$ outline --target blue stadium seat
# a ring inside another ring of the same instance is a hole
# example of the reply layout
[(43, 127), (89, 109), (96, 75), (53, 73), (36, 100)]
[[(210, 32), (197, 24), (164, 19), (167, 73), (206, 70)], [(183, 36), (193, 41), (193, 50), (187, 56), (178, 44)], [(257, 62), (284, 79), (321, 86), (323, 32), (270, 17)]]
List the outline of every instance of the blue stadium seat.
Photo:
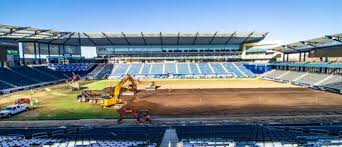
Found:
[(200, 69), (202, 74), (208, 75), (215, 74), (211, 69), (209, 65), (207, 64), (209, 63), (197, 63)]
[(190, 64), (186, 63), (177, 63), (178, 73), (176, 74), (183, 74), (188, 75), (192, 74), (189, 69), (189, 66), (188, 65)]
[(174, 63), (166, 63), (164, 64), (165, 66), (164, 74), (173, 73), (173, 74), (177, 73), (176, 70), (176, 64)]

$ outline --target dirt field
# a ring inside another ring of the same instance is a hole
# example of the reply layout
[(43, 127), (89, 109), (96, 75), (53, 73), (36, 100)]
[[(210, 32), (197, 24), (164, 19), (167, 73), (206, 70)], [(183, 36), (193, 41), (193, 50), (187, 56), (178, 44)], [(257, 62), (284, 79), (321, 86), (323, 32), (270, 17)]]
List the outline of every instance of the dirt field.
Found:
[(142, 80), (138, 82), (138, 88), (141, 89), (145, 89), (145, 87), (149, 85), (151, 81), (155, 81), (157, 85), (162, 86), (158, 89), (196, 89), (229, 88), (281, 88), (298, 87), (293, 85), (284, 83), (279, 83), (271, 81), (261, 79), (253, 78), (238, 78), (234, 79), (156, 79)]
[(134, 97), (127, 97), (126, 100), (130, 102), (125, 106), (136, 109), (148, 109), (153, 115), (163, 117), (171, 116), (175, 117), (222, 116), (265, 116), (282, 115), (286, 116), (319, 114), (323, 115), (342, 114), (342, 96), (340, 95), (324, 92), (310, 89), (294, 87), (295, 88), (242, 88), (208, 89), (184, 89), (172, 90), (162, 89), (155, 91), (141, 91)]
[[(342, 95), (319, 91), (281, 83), (259, 79), (161, 79), (151, 79), (137, 81), (140, 92), (133, 97), (124, 96), (123, 98), (128, 101), (126, 107), (137, 109), (148, 109), (153, 117), (195, 117), (246, 116), (282, 116), (325, 115), (342, 115)], [(87, 103), (81, 103), (77, 102), (76, 97), (81, 92), (75, 91), (71, 91), (66, 84), (61, 84), (39, 89), (25, 91), (5, 96), (0, 96), (0, 107), (13, 104), (15, 99), (19, 97), (36, 97), (39, 101), (39, 108), (15, 116), (9, 119), (5, 118), (0, 120), (56, 120), (61, 119), (65, 120), (84, 119), (117, 118), (118, 116), (117, 112), (113, 109), (103, 109), (98, 105), (94, 105)], [(101, 81), (81, 81), (82, 88), (99, 89), (114, 85), (119, 81), (106, 80)], [(151, 81), (155, 81), (157, 85), (161, 86), (157, 91), (144, 91)]]

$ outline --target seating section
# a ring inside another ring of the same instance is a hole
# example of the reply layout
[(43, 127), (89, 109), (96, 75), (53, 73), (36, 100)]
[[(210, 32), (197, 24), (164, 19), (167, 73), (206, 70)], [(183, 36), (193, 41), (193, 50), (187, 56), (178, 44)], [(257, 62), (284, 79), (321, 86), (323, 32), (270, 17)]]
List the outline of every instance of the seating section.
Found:
[(0, 82), (0, 90), (12, 88), (14, 87), (1, 81)]
[(179, 75), (180, 74), (184, 74), (185, 75), (191, 74), (189, 64), (187, 63), (177, 63), (176, 66), (178, 70)]
[(228, 72), (235, 73), (233, 74), (237, 77), (245, 77), (245, 75), (241, 72), (243, 71), (239, 70), (237, 66), (236, 67), (234, 63), (223, 63), (223, 65), (227, 70)]
[(91, 79), (94, 79), (99, 72), (104, 68), (105, 64), (97, 64), (95, 68), (90, 72), (87, 74), (87, 77)]
[[(40, 129), (1, 129), (0, 138), (0, 146), (66, 146), (112, 146), (129, 147), (133, 147), (137, 146), (140, 147), (144, 146), (153, 147), (157, 147), (161, 142), (165, 131), (165, 127), (119, 127), (111, 128), (105, 127), (107, 128), (91, 128), (81, 129), (77, 128), (63, 129), (44, 129), (46, 130)], [(22, 134), (15, 136), (5, 136), (8, 134)], [(42, 132), (37, 132), (39, 130)]]
[(266, 73), (261, 76), (262, 77), (266, 79), (269, 79), (279, 81), (289, 82), (300, 85), (307, 86), (314, 88), (318, 88), (324, 90), (328, 90), (333, 92), (342, 93), (342, 76), (340, 75), (334, 75), (314, 73), (304, 72), (291, 71), (279, 70), (273, 70), (271, 71)]
[(94, 79), (103, 79), (106, 75), (110, 75), (114, 67), (114, 65), (112, 64), (105, 64), (103, 68), (101, 69), (100, 70), (94, 77)]
[(297, 82), (302, 83), (304, 83), (310, 85), (314, 85), (319, 82), (323, 79), (327, 78), (328, 76), (325, 74), (311, 73), (307, 73), (307, 75), (302, 78), (298, 79)]
[(209, 75), (214, 74), (214, 70), (213, 72), (208, 63), (197, 63), (199, 68), (200, 68), (200, 70), (202, 74)]
[(108, 77), (111, 79), (116, 79), (121, 77), (126, 74), (130, 74), (137, 77), (144, 77), (165, 78), (170, 77), (171, 74), (173, 78), (204, 78), (219, 77), (217, 78), (224, 77), (255, 77), (255, 74), (250, 71), (241, 63), (216, 62), (210, 62), (192, 63), (184, 62), (182, 63), (123, 63), (115, 64), (110, 76)]
[[(279, 124), (256, 125), (229, 124), (225, 125), (180, 125), (172, 126), (132, 126), (110, 127), (84, 128), (24, 128), (20, 129), (4, 128), (0, 128), (0, 146), (4, 147), (21, 146), (95, 146), (103, 147), (101, 146), (140, 147), (151, 147), (164, 146), (172, 141), (176, 141), (177, 146), (191, 147), (198, 146), (219, 146), (238, 147), (243, 146), (260, 147), (268, 146), (277, 147), (283, 146), (287, 147), (308, 146), (312, 147), (325, 146), (341, 146), (340, 136), (342, 129), (341, 124), (333, 124), (329, 125), (325, 124)], [(170, 138), (167, 133), (167, 129), (175, 130), (175, 138)]]
[(45, 66), (35, 66), (37, 67), (32, 67), (32, 68), (37, 70), (38, 71), (39, 71), (45, 75), (46, 75), (46, 74), (56, 78), (56, 79), (60, 79), (59, 80), (68, 78), (70, 78), (61, 72), (57, 72), (53, 70), (52, 70), (49, 68)]
[(29, 79), (21, 75), (22, 74), (24, 75), (26, 74), (24, 73), (19, 74), (7, 68), (0, 68), (0, 80), (7, 82), (16, 86), (24, 86), (31, 85), (39, 83), (40, 82), (30, 79)]
[[(227, 146), (232, 147), (239, 146), (249, 146), (253, 147), (266, 146), (278, 147), (283, 146), (289, 147), (302, 146), (326, 146), (333, 145), (337, 146), (342, 144), (342, 142), (335, 142), (335, 136), (331, 134), (333, 132), (325, 131), (321, 131), (327, 133), (323, 134), (317, 134), (317, 132), (306, 132), (302, 131), (285, 129), (280, 129), (289, 127), (280, 126), (270, 126), (248, 125), (220, 125), (218, 126), (180, 126), (176, 127), (176, 131), (180, 142), (180, 146), (188, 147), (199, 146)], [(334, 131), (337, 136), (341, 128), (338, 126), (331, 126), (331, 130), (335, 129)]]
[(18, 66), (16, 67), (4, 68), (0, 68), (0, 93), (2, 93), (21, 90), (23, 89), (27, 89), (54, 83), (70, 78), (66, 76), (63, 73), (54, 71), (45, 66), (27, 67), (29, 66)]
[(14, 67), (10, 68), (14, 71), (15, 71), (19, 73), (26, 73), (22, 76), (24, 76), (29, 79), (33, 79), (37, 80), (41, 82), (48, 82), (57, 80), (58, 79), (48, 76), (41, 76), (41, 73), (39, 71), (35, 70), (32, 68), (25, 66), (19, 66), (18, 67)]
[(304, 74), (301, 72), (291, 71), (293, 72), (289, 72), (289, 73), (284, 75), (283, 77), (282, 75), (282, 79), (286, 81), (294, 81), (294, 80)]
[(342, 90), (342, 76), (338, 75), (331, 75), (333, 76), (329, 76), (331, 77), (321, 83), (318, 85), (334, 89)]
[(91, 72), (93, 68), (94, 68), (96, 64), (92, 63), (76, 63), (62, 64), (58, 64), (54, 63), (52, 64), (48, 64), (48, 67), (53, 70), (58, 72), (62, 72), (70, 77), (74, 75), (72, 74), (77, 74), (81, 76), (85, 76), (90, 72)]
[(88, 71), (96, 64), (92, 63), (75, 63), (63, 64), (53, 63), (48, 65), (49, 68), (55, 70), (55, 71), (70, 72), (77, 72)]

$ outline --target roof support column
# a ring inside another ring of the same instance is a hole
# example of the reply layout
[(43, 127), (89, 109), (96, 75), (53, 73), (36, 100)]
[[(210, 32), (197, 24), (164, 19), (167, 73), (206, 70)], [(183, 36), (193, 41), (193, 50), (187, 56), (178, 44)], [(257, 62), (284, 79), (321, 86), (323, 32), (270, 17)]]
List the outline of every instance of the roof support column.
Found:
[(300, 51), (299, 54), (299, 62), (301, 62), (302, 53)]
[(58, 45), (58, 63), (60, 63), (61, 53), (61, 48), (60, 47), (62, 46)]
[(303, 60), (305, 63), (306, 59), (306, 56), (307, 52), (304, 52)]
[(38, 64), (42, 64), (41, 57), (41, 45), (42, 44), (38, 43)]
[(48, 45), (48, 56), (47, 63), (51, 62), (50, 61), (50, 54), (51, 56), (50, 49), (50, 43), (46, 44)]
[(34, 62), (33, 60), (34, 63), (32, 64), (37, 64), (37, 45), (36, 44), (38, 43), (34, 42)]

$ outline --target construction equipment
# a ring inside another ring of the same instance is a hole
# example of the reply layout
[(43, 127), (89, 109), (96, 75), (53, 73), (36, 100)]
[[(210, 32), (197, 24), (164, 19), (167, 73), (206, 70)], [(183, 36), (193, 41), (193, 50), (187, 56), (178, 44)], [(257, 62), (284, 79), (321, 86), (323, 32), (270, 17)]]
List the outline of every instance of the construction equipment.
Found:
[(151, 123), (150, 115), (148, 110), (143, 109), (143, 110), (138, 111), (128, 108), (121, 108), (123, 109), (118, 109), (117, 112), (119, 113), (120, 117), (117, 122), (118, 122), (119, 125), (125, 117), (130, 114), (132, 116), (138, 121), (136, 122), (143, 123)]
[[(118, 104), (122, 104), (123, 102), (123, 100), (119, 98), (121, 94), (128, 95), (133, 95), (138, 91), (137, 88), (137, 83), (136, 85), (135, 81), (131, 75), (128, 74), (124, 77), (123, 77), (121, 81), (115, 86), (114, 93), (112, 97), (107, 99), (104, 99), (102, 106), (102, 107), (106, 107)], [(125, 82), (130, 82), (130, 84), (124, 88), (123, 86), (127, 83)]]
[(95, 104), (101, 104), (103, 108), (106, 107), (112, 106), (118, 104), (122, 104), (124, 103), (122, 99), (120, 99), (121, 94), (122, 95), (134, 95), (137, 91), (137, 85), (134, 80), (132, 76), (128, 74), (124, 77), (122, 79), (115, 87), (107, 87), (101, 90), (82, 90), (80, 96), (79, 94), (77, 98), (79, 102), (87, 102)]
[(80, 95), (78, 95), (77, 100), (80, 102), (88, 102), (94, 104), (103, 104), (103, 100), (112, 96), (113, 95), (114, 87), (107, 87), (100, 90), (82, 90)]
[(15, 104), (19, 104), (18, 105), (23, 104), (27, 104), (31, 107), (29, 108), (32, 109), (36, 107), (38, 102), (38, 100), (34, 98), (19, 98), (15, 100)]
[(155, 81), (151, 81), (150, 85), (144, 89), (149, 90), (156, 90), (159, 86), (158, 87), (155, 83)]
[(71, 80), (68, 80), (66, 81), (69, 85), (72, 90), (73, 91), (80, 90), (80, 86), (78, 82), (76, 82), (80, 80), (80, 75), (77, 74), (77, 76), (73, 71), (72, 73), (73, 75)]

